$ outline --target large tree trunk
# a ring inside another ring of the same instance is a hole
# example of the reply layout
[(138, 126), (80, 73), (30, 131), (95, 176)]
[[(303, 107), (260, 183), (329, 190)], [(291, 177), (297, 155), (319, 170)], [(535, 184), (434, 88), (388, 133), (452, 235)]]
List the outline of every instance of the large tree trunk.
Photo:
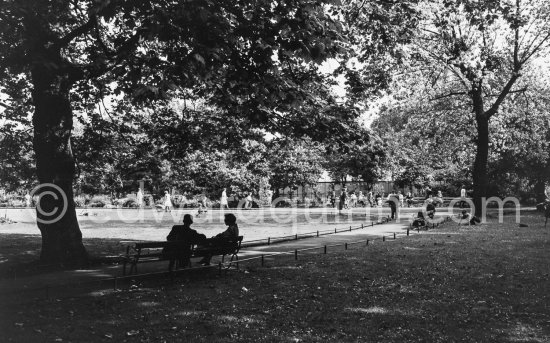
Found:
[(480, 84), (472, 89), (472, 97), (475, 116), (477, 127), (477, 146), (476, 155), (473, 168), (473, 201), (475, 208), (475, 216), (481, 218), (482, 212), (483, 198), (487, 196), (488, 177), (487, 168), (489, 148), (489, 116), (485, 113), (484, 108), (481, 85)]
[(477, 217), (481, 217), (482, 213), (483, 198), (487, 196), (488, 177), (487, 168), (489, 148), (489, 119), (485, 116), (476, 116), (477, 128), (477, 149), (473, 169), (473, 200), (475, 208), (475, 214)]
[(68, 267), (78, 267), (85, 266), (89, 260), (82, 242), (82, 236), (77, 219), (74, 204), (72, 184), (75, 168), (70, 139), (73, 123), (72, 111), (69, 99), (69, 93), (70, 83), (66, 75), (60, 75), (59, 68), (50, 68), (43, 65), (34, 68), (32, 72), (33, 84), (33, 101), (35, 108), (33, 119), (34, 131), (34, 148), (36, 155), (37, 176), (41, 186), (38, 193), (40, 199), (37, 208), (37, 223), (42, 235), (41, 263), (45, 265), (54, 265)]

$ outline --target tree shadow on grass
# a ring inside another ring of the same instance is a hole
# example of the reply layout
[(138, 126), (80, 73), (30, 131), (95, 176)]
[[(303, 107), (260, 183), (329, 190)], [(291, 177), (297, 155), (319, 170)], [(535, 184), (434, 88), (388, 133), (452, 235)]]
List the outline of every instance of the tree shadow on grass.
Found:
[[(41, 235), (15, 234), (0, 234), (0, 279), (13, 278), (23, 276), (35, 275), (59, 270), (74, 269), (74, 268), (59, 266), (46, 266), (40, 264)], [(113, 265), (119, 264), (122, 260), (122, 256), (125, 251), (125, 244), (122, 244), (119, 239), (110, 239), (91, 238), (82, 240), (89, 254), (89, 264), (88, 268), (97, 268), (98, 266)]]

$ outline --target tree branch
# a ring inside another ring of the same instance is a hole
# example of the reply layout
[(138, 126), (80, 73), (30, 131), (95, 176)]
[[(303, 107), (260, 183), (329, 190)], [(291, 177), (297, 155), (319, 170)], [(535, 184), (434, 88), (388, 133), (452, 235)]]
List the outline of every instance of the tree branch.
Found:
[[(518, 68), (520, 64), (519, 61), (518, 57), (519, 47), (519, 26), (515, 28), (514, 44), (513, 53), (513, 62), (514, 68)], [(516, 0), (516, 16), (519, 16), (520, 7), (519, 2), (519, 0)]]
[(519, 72), (518, 70), (514, 70), (511, 77), (498, 96), (496, 100), (493, 104), (489, 110), (485, 111), (485, 115), (489, 118), (496, 114), (498, 110), (499, 107), (505, 99), (508, 94), (510, 94), (512, 88), (515, 82), (520, 76)]
[(96, 19), (94, 23), (94, 30), (98, 44), (106, 56), (110, 57), (114, 57), (116, 54), (115, 52), (109, 49), (103, 41), (101, 37), (101, 33), (99, 29), (99, 24), (96, 17)]
[(13, 109), (13, 107), (2, 102), (0, 102), (0, 106), (1, 106), (8, 109)]
[(462, 95), (466, 95), (469, 93), (463, 92), (450, 92), (450, 93), (437, 96), (429, 100), (432, 101), (439, 100), (445, 98), (453, 96)]
[(96, 15), (92, 14), (86, 23), (76, 28), (63, 37), (58, 40), (55, 45), (55, 48), (61, 48), (66, 46), (67, 45), (75, 38), (86, 33), (94, 27), (96, 19)]
[[(523, 87), (523, 88), (515, 90), (511, 90), (507, 93), (509, 94), (518, 93), (524, 93), (526, 92), (528, 88), (527, 87)], [(487, 97), (496, 97), (500, 95), (501, 94), (488, 94)]]
[[(524, 55), (521, 57), (523, 57), (520, 62), (520, 65), (524, 64), (527, 60), (528, 60), (535, 54), (539, 51), (543, 44), (547, 42), (550, 38), (550, 32), (549, 35), (548, 33), (534, 49), (529, 53), (528, 54), (528, 50), (526, 50)], [(534, 43), (534, 42), (535, 41), (531, 42)]]

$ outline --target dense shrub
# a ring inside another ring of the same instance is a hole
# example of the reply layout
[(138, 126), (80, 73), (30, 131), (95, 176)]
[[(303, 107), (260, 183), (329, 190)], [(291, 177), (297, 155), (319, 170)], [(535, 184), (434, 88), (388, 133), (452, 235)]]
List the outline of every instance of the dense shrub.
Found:
[(90, 199), (89, 204), (94, 203), (98, 203), (100, 202), (104, 204), (104, 205), (108, 204), (112, 204), (110, 196), (104, 195), (95, 195)]
[(277, 208), (293, 207), (297, 202), (297, 200), (286, 198), (276, 198), (273, 204)]
[(85, 207), (89, 202), (89, 198), (85, 195), (77, 195), (79, 196), (75, 196), (74, 199), (75, 207)]
[(137, 208), (138, 206), (136, 199), (130, 198), (126, 198), (122, 203), (122, 207), (133, 208)]
[(96, 201), (91, 201), (88, 205), (88, 207), (95, 208), (102, 208), (106, 206), (106, 203), (104, 201), (98, 200)]

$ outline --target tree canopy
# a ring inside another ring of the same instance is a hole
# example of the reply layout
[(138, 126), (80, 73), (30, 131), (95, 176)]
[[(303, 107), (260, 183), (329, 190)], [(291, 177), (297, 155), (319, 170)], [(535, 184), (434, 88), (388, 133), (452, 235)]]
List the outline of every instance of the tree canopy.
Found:
[[(191, 150), (166, 149), (171, 137), (178, 144), (200, 143), (179, 139), (196, 128), (161, 104), (173, 97), (198, 99), (216, 110), (217, 115), (203, 121), (203, 130), (211, 119), (225, 125), (227, 119), (244, 132), (251, 127), (268, 132), (281, 132), (288, 135), (311, 135), (319, 138), (323, 132), (336, 138), (340, 135), (355, 136), (349, 125), (356, 119), (357, 111), (328, 111), (321, 108), (339, 108), (336, 100), (330, 93), (331, 78), (319, 71), (319, 62), (344, 53), (346, 44), (345, 27), (339, 19), (343, 14), (338, 1), (213, 1), (207, 0), (185, 1), (62, 1), (6, 0), (1, 2), (0, 21), (0, 86), (3, 91), (10, 88), (17, 79), (16, 97), (7, 98), (5, 105), (14, 108), (28, 105), (33, 112), (33, 143), (36, 159), (36, 170), (39, 183), (53, 185), (68, 196), (68, 211), (53, 223), (51, 209), (65, 207), (51, 196), (40, 197), (39, 207), (48, 210), (37, 212), (43, 243), (41, 259), (44, 263), (85, 263), (86, 255), (72, 202), (75, 167), (71, 138), (75, 116), (98, 130), (94, 134), (86, 128), (80, 147), (86, 152), (85, 140), (89, 139), (103, 147), (121, 142), (120, 138), (104, 134), (115, 129), (129, 136), (149, 154), (172, 150), (185, 155)], [(106, 122), (93, 114), (98, 104), (110, 98), (127, 101), (110, 115), (123, 117)], [(116, 151), (100, 158), (122, 164), (137, 160), (134, 170), (168, 168), (166, 164), (160, 167), (139, 162), (144, 156), (119, 155)], [(142, 121), (123, 109), (126, 104), (138, 105), (155, 113)], [(154, 139), (145, 142), (131, 130), (147, 124)], [(95, 152), (89, 149), (81, 159), (93, 162)], [(197, 113), (183, 112), (183, 118), (193, 118)], [(162, 143), (155, 139), (156, 135), (168, 136)], [(121, 125), (129, 119), (130, 125)], [(239, 137), (239, 131), (231, 130)]]

